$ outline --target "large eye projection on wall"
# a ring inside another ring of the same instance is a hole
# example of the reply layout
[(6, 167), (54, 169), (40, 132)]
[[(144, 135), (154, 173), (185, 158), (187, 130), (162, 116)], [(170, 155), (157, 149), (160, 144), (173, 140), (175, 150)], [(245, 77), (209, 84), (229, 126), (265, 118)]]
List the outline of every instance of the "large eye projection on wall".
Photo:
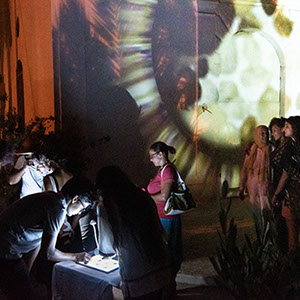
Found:
[[(261, 124), (268, 125), (272, 118), (287, 113), (297, 113), (295, 101), (289, 101), (292, 97), (296, 99), (298, 95), (286, 95), (285, 69), (286, 63), (282, 48), (290, 42), (296, 43), (296, 29), (280, 2), (267, 0), (253, 1), (234, 0), (230, 1), (161, 0), (91, 1), (78, 0), (78, 15), (83, 27), (88, 29), (84, 31), (86, 63), (81, 66), (86, 72), (85, 79), (90, 116), (96, 114), (98, 125), (104, 133), (108, 122), (104, 121), (107, 113), (112, 116), (113, 99), (106, 101), (111, 92), (103, 91), (102, 86), (109, 84), (117, 85), (129, 92), (131, 96), (126, 101), (126, 120), (130, 106), (136, 116), (139, 106), (138, 131), (143, 138), (143, 150), (146, 156), (147, 146), (158, 140), (162, 140), (177, 147), (176, 163), (190, 183), (199, 184), (212, 189), (226, 177), (231, 186), (237, 186), (244, 145), (251, 141), (254, 128)], [(59, 47), (63, 48), (66, 38), (62, 33), (64, 25), (68, 32), (68, 21), (65, 17), (73, 8), (68, 5), (63, 14), (62, 4), (58, 0), (56, 9), (60, 11), (60, 41)], [(77, 71), (68, 54), (64, 53), (66, 62), (75, 75)], [(121, 121), (123, 109), (121, 96), (118, 102), (117, 119)], [(122, 132), (121, 127), (112, 122), (109, 126), (117, 126), (109, 135)], [(295, 57), (296, 65), (300, 65), (300, 59)], [(124, 142), (128, 134), (128, 130), (124, 136)], [(103, 154), (103, 159), (110, 159)]]
[[(202, 173), (211, 157), (218, 157), (221, 166), (231, 164), (232, 168), (241, 160), (242, 145), (252, 140), (252, 133), (256, 125), (269, 123), (272, 118), (280, 115), (281, 62), (276, 50), (270, 41), (258, 32), (264, 24), (260, 24), (251, 31), (243, 30), (251, 27), (249, 14), (256, 15), (251, 7), (243, 12), (235, 7), (234, 3), (219, 4), (205, 4), (201, 1), (161, 1), (143, 1), (143, 5), (133, 1), (122, 13), (125, 30), (122, 35), (123, 60), (126, 66), (126, 76), (121, 79), (134, 96), (138, 104), (142, 106), (145, 117), (150, 114), (159, 115), (160, 126), (149, 123), (143, 125), (156, 128), (156, 139), (163, 138), (176, 145), (185, 145), (181, 155), (193, 157), (190, 162), (192, 172), (195, 176), (195, 167), (199, 164), (198, 173)], [(265, 8), (261, 7), (259, 13), (266, 16)], [(260, 22), (259, 15), (251, 21)], [(273, 12), (277, 9), (273, 5)], [(269, 8), (268, 13), (272, 14)]]

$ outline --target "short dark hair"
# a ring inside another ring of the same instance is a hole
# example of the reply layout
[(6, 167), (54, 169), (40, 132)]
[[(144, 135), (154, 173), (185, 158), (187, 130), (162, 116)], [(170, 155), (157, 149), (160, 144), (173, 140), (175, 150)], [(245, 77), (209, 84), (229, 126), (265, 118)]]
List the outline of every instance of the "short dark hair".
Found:
[(63, 186), (63, 187), (61, 191), (65, 197), (70, 197), (71, 199), (75, 197), (76, 196), (83, 202), (88, 204), (93, 207), (94, 207), (97, 201), (96, 196), (95, 198), (94, 186), (89, 179), (83, 176), (76, 176), (72, 178)]

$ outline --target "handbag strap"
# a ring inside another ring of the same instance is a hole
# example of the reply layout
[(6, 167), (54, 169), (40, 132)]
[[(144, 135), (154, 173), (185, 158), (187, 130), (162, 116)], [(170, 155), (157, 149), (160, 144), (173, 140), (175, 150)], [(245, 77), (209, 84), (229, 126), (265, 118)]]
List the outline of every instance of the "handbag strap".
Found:
[[(185, 183), (177, 169), (174, 165), (173, 165), (176, 171), (178, 178), (177, 183), (178, 187), (182, 187), (183, 190), (186, 190), (187, 188)], [(161, 171), (161, 178), (163, 175), (163, 173), (165, 169), (168, 165), (169, 164), (166, 164)]]
[(186, 190), (187, 188), (185, 183), (177, 169), (175, 168), (177, 173), (178, 179), (178, 184), (179, 188), (181, 186), (183, 190)]

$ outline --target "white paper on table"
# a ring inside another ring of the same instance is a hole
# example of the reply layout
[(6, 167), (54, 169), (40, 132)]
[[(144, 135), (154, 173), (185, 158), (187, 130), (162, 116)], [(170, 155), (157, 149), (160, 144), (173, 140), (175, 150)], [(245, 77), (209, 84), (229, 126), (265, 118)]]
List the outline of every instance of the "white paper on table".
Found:
[(111, 272), (118, 269), (119, 267), (119, 261), (111, 258), (104, 257), (101, 255), (94, 255), (89, 262), (85, 264), (85, 263), (81, 261), (77, 262), (79, 264), (88, 267), (107, 273)]

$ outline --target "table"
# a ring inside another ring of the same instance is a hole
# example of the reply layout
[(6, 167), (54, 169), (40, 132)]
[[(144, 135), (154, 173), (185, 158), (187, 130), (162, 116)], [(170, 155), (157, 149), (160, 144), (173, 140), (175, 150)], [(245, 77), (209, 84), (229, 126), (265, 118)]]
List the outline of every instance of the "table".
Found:
[(120, 281), (119, 269), (109, 273), (105, 273), (88, 267), (77, 264), (72, 261), (66, 261), (55, 264), (52, 275), (52, 299), (57, 300), (107, 300), (112, 300), (113, 296), (112, 287), (119, 287)]

